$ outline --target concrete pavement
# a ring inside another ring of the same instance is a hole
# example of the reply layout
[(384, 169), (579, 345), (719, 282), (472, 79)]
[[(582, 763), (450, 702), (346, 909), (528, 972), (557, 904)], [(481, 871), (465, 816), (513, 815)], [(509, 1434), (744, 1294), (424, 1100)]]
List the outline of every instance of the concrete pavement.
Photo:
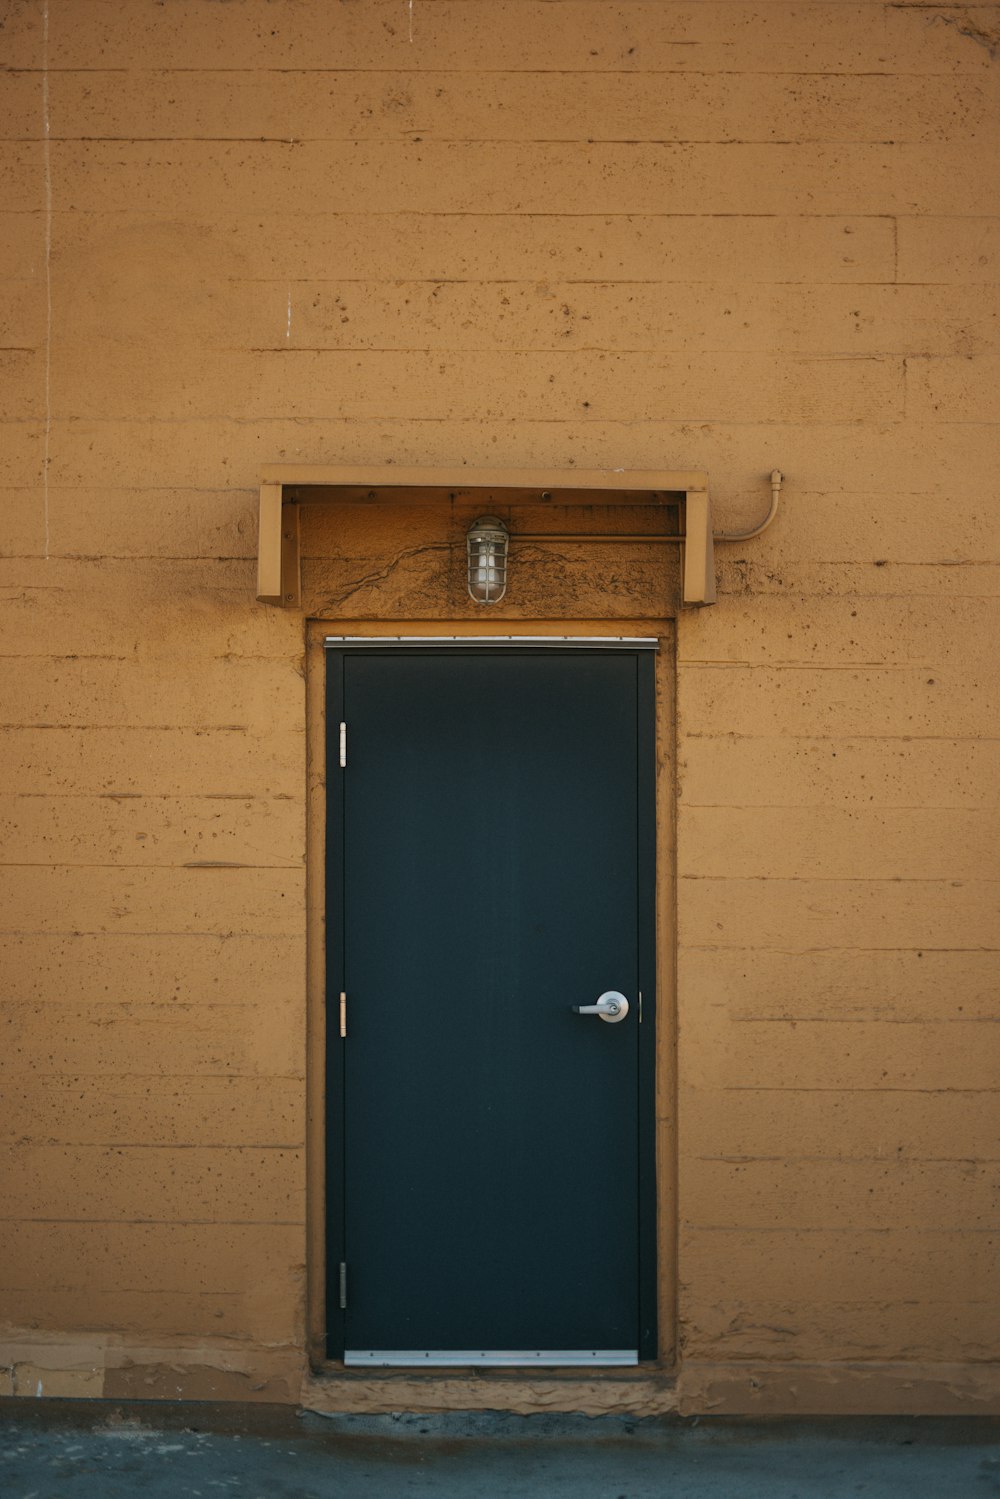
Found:
[(7, 1499), (249, 1499), (476, 1499), (527, 1499), (837, 1499), (861, 1495), (865, 1499), (987, 1499), (1000, 1494), (1000, 1423), (981, 1418), (811, 1420), (766, 1423), (556, 1416), (511, 1417), (498, 1413), (437, 1416), (322, 1417), (280, 1410), (141, 1404), (109, 1407), (87, 1402), (17, 1402), (0, 1407), (0, 1493)]

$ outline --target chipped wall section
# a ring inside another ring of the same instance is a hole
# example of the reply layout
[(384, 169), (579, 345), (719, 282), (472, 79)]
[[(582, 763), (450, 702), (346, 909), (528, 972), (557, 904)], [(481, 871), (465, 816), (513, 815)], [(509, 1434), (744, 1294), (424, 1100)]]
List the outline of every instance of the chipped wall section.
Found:
[[(719, 605), (679, 621), (679, 872), (680, 1400), (686, 1409), (975, 1409), (992, 1396), (981, 1372), (996, 1353), (996, 861), (998, 531), (996, 483), (996, 10), (987, 6), (568, 0), (231, 0), (13, 0), (3, 11), (0, 170), (2, 745), (5, 1249), (0, 1268), (6, 1366), (18, 1393), (199, 1394), (296, 1399), (304, 1367), (305, 765), (302, 619), (253, 604), (255, 485), (262, 462), (707, 469), (725, 529), (752, 524), (771, 468), (787, 472), (783, 516), (761, 540), (722, 552)], [(615, 586), (592, 551), (563, 561), (558, 584), (575, 598)], [(372, 559), (332, 544), (313, 576), (350, 588)]]

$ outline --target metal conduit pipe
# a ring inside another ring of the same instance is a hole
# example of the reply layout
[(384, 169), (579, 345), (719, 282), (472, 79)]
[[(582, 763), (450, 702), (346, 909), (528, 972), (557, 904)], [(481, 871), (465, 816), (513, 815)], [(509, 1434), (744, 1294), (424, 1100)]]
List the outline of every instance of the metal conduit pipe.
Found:
[(765, 518), (759, 525), (752, 529), (740, 532), (713, 532), (713, 540), (719, 542), (734, 542), (752, 539), (760, 535), (774, 520), (778, 510), (780, 494), (783, 478), (781, 471), (773, 469), (770, 476), (771, 490), (771, 501), (770, 508)]

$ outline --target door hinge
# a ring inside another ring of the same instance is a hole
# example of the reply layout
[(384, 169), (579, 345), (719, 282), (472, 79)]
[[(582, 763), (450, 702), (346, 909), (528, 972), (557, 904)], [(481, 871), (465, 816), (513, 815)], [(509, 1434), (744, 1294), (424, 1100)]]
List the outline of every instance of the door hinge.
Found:
[(346, 1262), (341, 1262), (339, 1266), (339, 1307), (346, 1310), (347, 1304), (347, 1267)]
[(341, 1038), (346, 1038), (347, 1034), (347, 999), (346, 992), (341, 991), (339, 998), (339, 1034)]
[(339, 725), (339, 764), (341, 768), (346, 768), (347, 762), (347, 727), (346, 722), (341, 721)]

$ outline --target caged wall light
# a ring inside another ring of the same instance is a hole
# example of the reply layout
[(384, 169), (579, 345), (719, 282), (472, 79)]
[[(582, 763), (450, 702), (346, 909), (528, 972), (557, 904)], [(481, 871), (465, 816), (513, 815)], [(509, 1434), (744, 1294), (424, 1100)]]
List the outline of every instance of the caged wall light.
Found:
[(468, 591), (474, 602), (493, 605), (503, 599), (506, 590), (509, 532), (503, 522), (495, 516), (483, 516), (473, 522), (467, 533)]

